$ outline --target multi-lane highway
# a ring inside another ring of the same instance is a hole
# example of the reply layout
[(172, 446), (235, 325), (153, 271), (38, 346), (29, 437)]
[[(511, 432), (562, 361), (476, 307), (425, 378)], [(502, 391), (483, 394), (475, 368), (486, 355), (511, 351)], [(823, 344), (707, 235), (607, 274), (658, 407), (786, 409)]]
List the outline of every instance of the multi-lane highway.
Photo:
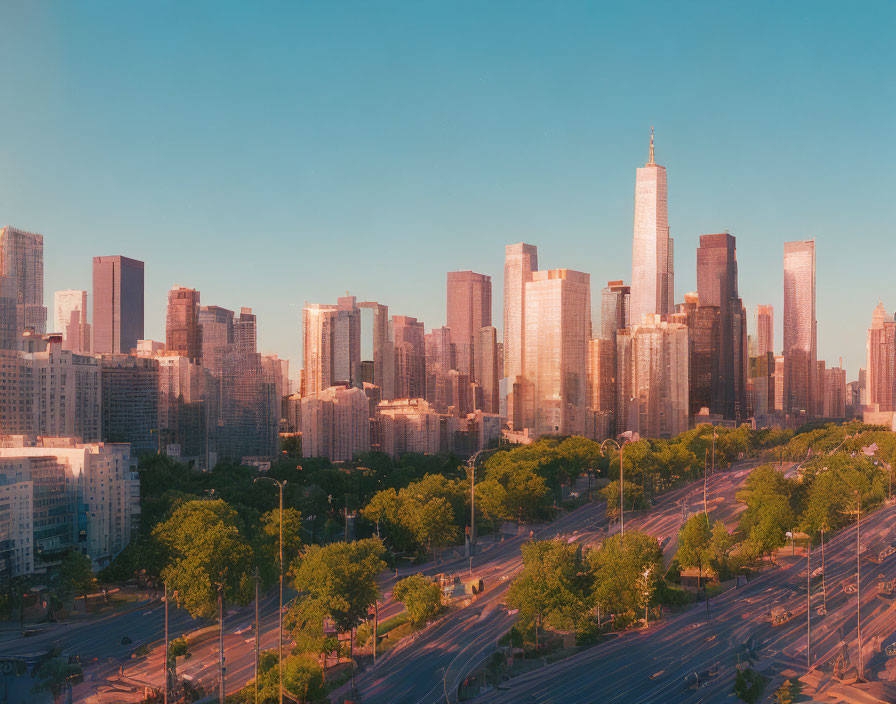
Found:
[[(457, 687), (484, 658), (495, 649), (499, 638), (512, 626), (514, 619), (502, 605), (511, 579), (521, 568), (520, 546), (529, 536), (525, 534), (506, 541), (477, 559), (478, 569), (474, 572), (485, 576), (487, 590), (481, 598), (469, 606), (459, 609), (419, 634), (413, 641), (400, 645), (372, 668), (355, 677), (357, 690), (364, 704), (433, 704), (453, 695)], [(667, 560), (675, 553), (678, 531), (688, 512), (702, 511), (704, 481), (702, 479), (663, 495), (649, 512), (632, 514), (625, 522), (626, 529), (645, 531), (661, 540)], [(560, 535), (583, 544), (591, 544), (618, 530), (618, 523), (608, 528), (602, 504), (588, 504), (535, 531), (535, 539), (547, 539)], [(736, 465), (731, 471), (717, 472), (706, 481), (707, 506), (713, 520), (722, 520), (731, 528), (739, 512), (734, 496), (756, 462), (744, 462)], [(451, 565), (442, 565), (439, 571), (450, 571)], [(459, 562), (458, 571), (465, 566)], [(792, 472), (792, 465), (784, 468)]]
[[(623, 703), (710, 702), (726, 700), (732, 691), (736, 664), (754, 658), (756, 667), (773, 676), (768, 691), (780, 684), (785, 668), (800, 673), (807, 671), (806, 556), (798, 555), (786, 560), (781, 568), (768, 570), (756, 579), (713, 600), (709, 618), (703, 608), (694, 608), (643, 631), (629, 632), (565, 660), (514, 679), (476, 701), (503, 704), (537, 702), (541, 704)], [(811, 666), (821, 671), (823, 682), (829, 679), (833, 664), (845, 643), (850, 665), (857, 662), (857, 595), (845, 592), (843, 586), (856, 580), (856, 549), (854, 528), (844, 529), (825, 546), (826, 598), (822, 594), (820, 576), (811, 580)], [(868, 561), (870, 547), (894, 540), (896, 507), (890, 506), (862, 519), (859, 563), (861, 567), (861, 614), (864, 670), (867, 679), (880, 679), (887, 658), (881, 650), (896, 638), (896, 617), (892, 602), (878, 597), (876, 585), (881, 574), (887, 579), (896, 578), (896, 554), (876, 565)], [(796, 615), (784, 625), (773, 626), (768, 618), (771, 610), (780, 606)], [(820, 565), (820, 554), (812, 553), (816, 561), (811, 570)], [(816, 611), (826, 601), (827, 609), (823, 616)]]

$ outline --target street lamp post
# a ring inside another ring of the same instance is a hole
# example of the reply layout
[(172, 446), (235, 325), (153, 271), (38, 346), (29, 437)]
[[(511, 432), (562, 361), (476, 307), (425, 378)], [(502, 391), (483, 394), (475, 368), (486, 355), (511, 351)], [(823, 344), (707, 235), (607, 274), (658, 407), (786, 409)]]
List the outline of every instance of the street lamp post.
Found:
[(164, 654), (163, 658), (164, 666), (164, 696), (163, 698), (164, 704), (168, 704), (169, 684), (169, 630), (168, 607), (168, 599), (167, 580), (163, 581), (164, 593), (164, 642)]
[(649, 626), (648, 614), (649, 604), (649, 582), (648, 582), (651, 571), (651, 567), (649, 565), (642, 574), (644, 578), (645, 613), (645, 631)]
[(223, 620), (224, 616), (223, 603), (223, 583), (217, 584), (218, 596), (219, 618), (219, 671), (220, 675), (219, 692), (219, 700), (221, 703), (225, 702), (225, 674), (226, 672), (225, 663), (223, 629)]
[(858, 678), (861, 679), (863, 675), (862, 650), (861, 628), (860, 607), (861, 602), (860, 585), (860, 495), (858, 490), (855, 490), (857, 503), (856, 526), (856, 561), (857, 571), (856, 575), (857, 595), (857, 629), (858, 651)]
[(255, 580), (255, 649), (254, 674), (254, 686), (255, 704), (258, 704), (258, 674), (260, 638), (260, 616), (259, 612), (260, 580), (259, 568), (256, 565)]
[(811, 537), (807, 546), (807, 670), (811, 669), (811, 658), (810, 654), (811, 646), (811, 566), (810, 560), (811, 550)]
[(279, 596), (278, 619), (278, 657), (279, 685), (278, 689), (279, 699), (279, 704), (283, 704), (283, 674), (282, 651), (283, 603), (283, 583), (284, 579), (283, 560), (283, 491), (287, 481), (285, 480), (280, 481), (269, 476), (263, 476), (255, 478), (254, 482), (266, 479), (273, 482), (278, 486), (279, 492)]
[(600, 448), (602, 453), (606, 444), (611, 443), (615, 445), (619, 451), (620, 461), (620, 475), (619, 479), (620, 489), (620, 540), (624, 542), (624, 483), (623, 460), (623, 448), (625, 444), (630, 443), (632, 439), (626, 438), (620, 443), (616, 440), (612, 438), (608, 438), (602, 442)]
[(470, 487), (471, 509), (470, 519), (471, 523), (470, 530), (469, 559), (469, 574), (472, 575), (473, 556), (475, 547), (475, 476), (476, 460), (481, 453), (486, 450), (482, 449), (473, 454), (467, 463), (470, 470), (471, 483)]

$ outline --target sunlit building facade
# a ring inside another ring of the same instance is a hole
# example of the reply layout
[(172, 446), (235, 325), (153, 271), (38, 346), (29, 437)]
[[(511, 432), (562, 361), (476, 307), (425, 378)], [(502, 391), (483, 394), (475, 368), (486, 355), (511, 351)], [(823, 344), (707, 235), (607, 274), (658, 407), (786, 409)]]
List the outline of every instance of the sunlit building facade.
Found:
[(627, 286), (621, 281), (610, 281), (601, 293), (601, 314), (600, 335), (602, 339), (615, 341), (616, 331), (627, 327), (629, 323), (630, 296), (631, 288)]
[(774, 316), (773, 305), (757, 305), (756, 316), (756, 327), (757, 333), (756, 337), (754, 354), (758, 357), (769, 353), (774, 354)]
[(896, 412), (896, 320), (888, 315), (881, 301), (874, 311), (871, 325), (867, 332), (866, 352), (867, 356), (866, 384), (867, 388), (867, 405), (869, 410), (879, 412)]
[(166, 347), (169, 352), (184, 357), (197, 364), (202, 361), (202, 340), (199, 320), (200, 298), (200, 291), (183, 287), (175, 286), (169, 291), (166, 318)]
[(505, 246), (504, 285), (504, 303), (503, 340), (504, 362), (503, 375), (513, 384), (516, 377), (522, 374), (523, 364), (523, 350), (525, 331), (525, 288), (527, 283), (532, 280), (533, 273), (538, 269), (537, 246), (522, 243)]
[(588, 345), (591, 338), (590, 274), (565, 269), (534, 272), (525, 289), (525, 327), (523, 373), (524, 380), (531, 388), (531, 404), (526, 405), (523, 414), (525, 427), (531, 428), (536, 436), (548, 434), (584, 434), (586, 426), (587, 394), (587, 363)]
[(660, 316), (647, 317), (642, 325), (634, 325), (617, 335), (617, 365), (627, 364), (629, 369), (616, 373), (622, 384), (617, 412), (624, 421), (616, 427), (637, 432), (643, 437), (671, 438), (688, 429), (689, 390), (688, 386), (689, 362), (687, 325), (677, 322), (663, 322)]
[(784, 409), (795, 425), (804, 419), (813, 417), (816, 409), (817, 374), (817, 327), (815, 309), (815, 241), (785, 242), (784, 249), (784, 308), (783, 317), (785, 371), (784, 376)]
[(325, 457), (333, 461), (348, 461), (370, 450), (370, 427), (368, 399), (363, 389), (347, 386), (337, 386), (328, 388), (317, 394), (303, 398), (301, 404), (302, 449), (304, 457)]
[(468, 374), (476, 382), (480, 381), (476, 376), (475, 361), (479, 330), (492, 325), (492, 284), (491, 277), (471, 271), (447, 272), (447, 327), (449, 328), (455, 356), (455, 367), (458, 371)]
[(648, 162), (636, 170), (632, 271), (630, 305), (630, 324), (639, 324), (646, 316), (671, 314), (673, 310), (674, 293), (673, 241), (669, 236), (667, 208), (667, 179), (665, 167), (655, 164), (653, 134), (652, 128)]

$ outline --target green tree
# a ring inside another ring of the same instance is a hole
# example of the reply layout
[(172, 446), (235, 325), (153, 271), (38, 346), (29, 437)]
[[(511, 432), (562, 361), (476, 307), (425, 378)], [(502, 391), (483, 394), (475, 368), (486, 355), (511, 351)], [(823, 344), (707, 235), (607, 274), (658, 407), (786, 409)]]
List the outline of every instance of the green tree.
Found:
[[(319, 701), (325, 694), (323, 672), (318, 664), (311, 659), (301, 656), (285, 657), (283, 664), (283, 684), (286, 695), (293, 701), (304, 702)], [(277, 651), (262, 651), (259, 658), (259, 674), (258, 679), (259, 701), (263, 704), (275, 704), (279, 698), (279, 672)], [(254, 701), (254, 685), (251, 683), (236, 695), (236, 700), (248, 704)], [(232, 697), (228, 696), (228, 702)]]
[(736, 565), (732, 559), (731, 552), (734, 545), (734, 539), (721, 521), (716, 521), (713, 525), (711, 538), (707, 552), (709, 566), (716, 572), (720, 579), (728, 579), (736, 570)]
[(537, 473), (534, 463), (508, 462), (493, 462), (491, 457), (486, 463), (485, 478), (475, 484), (477, 506), (488, 519), (493, 521), (506, 520), (532, 521), (545, 516), (551, 501), (551, 492), (544, 478)]
[[(591, 588), (590, 593), (593, 604), (605, 612), (615, 613), (624, 620), (635, 617), (643, 606), (646, 589), (648, 601), (655, 601), (662, 583), (663, 568), (662, 551), (655, 537), (635, 531), (626, 531), (624, 539), (618, 534), (605, 539), (599, 547), (588, 552), (587, 559), (590, 569)], [(646, 583), (642, 575), (649, 570)]]
[(177, 670), (176, 666), (178, 657), (186, 657), (189, 653), (189, 646), (185, 637), (181, 636), (170, 641), (168, 648), (168, 668), (170, 671), (170, 678), (172, 682), (176, 684), (177, 680)]
[(336, 636), (325, 629), (325, 622), (328, 617), (326, 601), (322, 598), (315, 598), (309, 597), (300, 600), (296, 600), (284, 618), (284, 624), (290, 633), (295, 644), (295, 652), (312, 654), (320, 658), (324, 682), (330, 654), (337, 653), (337, 658), (341, 652), (340, 642)]
[(456, 538), (458, 531), (454, 521), (455, 517), (454, 512), (447, 500), (441, 497), (433, 497), (423, 501), (411, 499), (403, 504), (401, 512), (404, 516), (404, 521), (410, 528), (417, 542), (433, 552), (433, 560), (437, 560), (437, 552), (439, 548), (449, 544)]
[(536, 650), (538, 646), (538, 630), (540, 626), (556, 629), (574, 627), (588, 610), (587, 597), (588, 579), (579, 547), (558, 541), (539, 541), (525, 544), (522, 549), (523, 568), (520, 574), (513, 582), (508, 591), (507, 604), (520, 610), (520, 620), (535, 627)]
[(64, 592), (70, 594), (82, 594), (84, 601), (85, 611), (87, 606), (87, 592), (93, 588), (96, 582), (92, 569), (91, 559), (76, 549), (71, 549), (66, 554), (60, 566), (59, 573), (61, 585)]
[[(255, 541), (256, 560), (259, 565), (263, 580), (266, 586), (276, 582), (279, 576), (279, 554), (280, 514), (279, 509), (273, 509), (262, 515), (260, 521), (260, 529)], [(299, 554), (302, 544), (303, 525), (300, 511), (293, 508), (283, 508), (283, 548), (284, 570), (288, 568)]]
[(195, 617), (210, 617), (215, 614), (218, 595), (218, 584), (222, 584), (224, 601), (247, 604), (253, 592), (252, 565), (252, 551), (241, 531), (241, 522), (234, 509), (222, 500), (205, 501), (196, 500), (183, 503), (168, 520), (158, 525), (152, 534), (168, 549), (169, 561), (162, 574), (170, 589), (178, 592), (181, 604)]
[[(642, 486), (625, 480), (624, 483), (624, 498), (626, 511), (646, 508), (647, 504), (644, 494)], [(614, 480), (600, 491), (601, 496), (606, 500), (607, 505), (606, 510), (609, 512), (618, 512), (620, 499), (619, 480)]]
[(396, 584), (393, 590), (393, 599), (403, 604), (410, 618), (411, 624), (416, 627), (420, 627), (437, 615), (441, 609), (441, 594), (439, 586), (434, 580), (419, 574), (415, 574), (401, 580)]
[[(687, 568), (695, 567), (702, 572), (709, 565), (712, 536), (707, 514), (701, 512), (690, 516), (679, 532), (679, 546), (677, 558), (681, 566)], [(698, 589), (700, 583), (698, 575)]]
[(323, 547), (313, 545), (306, 548), (295, 571), (295, 588), (301, 592), (308, 592), (309, 598), (316, 601), (321, 612), (331, 619), (340, 632), (351, 634), (350, 646), (353, 651), (355, 628), (367, 614), (368, 610), (378, 597), (377, 576), (387, 566), (382, 558), (384, 551), (381, 540), (374, 538), (348, 543), (337, 543)]

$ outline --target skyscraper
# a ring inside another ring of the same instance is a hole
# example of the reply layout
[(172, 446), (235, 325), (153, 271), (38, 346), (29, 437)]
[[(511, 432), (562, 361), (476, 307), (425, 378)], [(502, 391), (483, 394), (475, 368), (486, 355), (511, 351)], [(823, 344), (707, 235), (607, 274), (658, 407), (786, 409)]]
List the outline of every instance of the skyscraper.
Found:
[(773, 305), (757, 305), (756, 320), (757, 333), (755, 355), (762, 356), (770, 353), (774, 354), (774, 320)]
[(591, 337), (591, 306), (590, 275), (572, 270), (535, 271), (525, 287), (525, 327), (523, 375), (532, 395), (531, 405), (527, 402), (523, 415), (525, 427), (532, 428), (536, 436), (548, 434), (584, 434), (586, 428), (587, 392), (587, 364), (588, 344)]
[(617, 375), (619, 386), (617, 409), (617, 429), (637, 431), (642, 437), (671, 438), (688, 429), (689, 386), (688, 379), (688, 327), (682, 323), (661, 321), (659, 316), (647, 317), (641, 325), (634, 325), (617, 335), (617, 365), (626, 364), (630, 367)]
[(783, 317), (785, 370), (784, 387), (784, 411), (794, 419), (811, 418), (816, 406), (815, 398), (817, 385), (817, 326), (815, 312), (815, 241), (811, 240), (784, 243), (784, 308)]
[(361, 315), (356, 303), (356, 298), (351, 296), (337, 298), (337, 309), (334, 322), (333, 343), (333, 382), (362, 388), (361, 373)]
[(689, 360), (689, 414), (693, 417), (700, 413), (704, 408), (709, 410), (713, 403), (713, 393), (720, 375), (719, 371), (720, 355), (720, 310), (718, 306), (700, 305), (698, 294), (692, 292), (685, 294), (685, 302), (683, 308), (686, 318), (688, 330)]
[(87, 292), (82, 290), (66, 290), (54, 292), (54, 330), (62, 334), (63, 338), (63, 348), (81, 354), (91, 352), (90, 327), (87, 321)]
[(630, 324), (639, 324), (647, 314), (672, 314), (674, 297), (673, 241), (669, 236), (667, 212), (667, 180), (665, 167), (656, 164), (654, 156), (653, 129), (652, 127), (648, 162), (642, 167), (637, 169), (635, 193), (632, 271), (630, 309)]
[(589, 426), (586, 430), (589, 437), (596, 440), (602, 440), (613, 436), (615, 425), (616, 376), (616, 331), (614, 331), (612, 339), (593, 338), (589, 341), (588, 352), (588, 392)]
[(18, 342), (20, 335), (17, 319), (16, 291), (15, 280), (11, 277), (0, 275), (0, 350), (14, 350), (18, 348)]
[(166, 318), (166, 346), (167, 350), (198, 364), (202, 361), (201, 342), (201, 334), (199, 322), (199, 312), (200, 294), (197, 290), (176, 286), (168, 292), (168, 302)]
[(448, 398), (447, 379), (448, 372), (454, 367), (453, 347), (450, 340), (450, 329), (446, 326), (436, 329), (432, 329), (430, 333), (425, 335), (424, 341), (425, 351), (425, 398), (432, 408), (439, 412), (445, 413), (449, 404)]
[(504, 289), (504, 322), (503, 326), (504, 376), (510, 380), (509, 385), (513, 384), (515, 378), (523, 373), (523, 341), (525, 333), (525, 287), (538, 267), (537, 258), (537, 248), (533, 245), (519, 243), (505, 246)]
[(234, 342), (237, 352), (244, 354), (253, 354), (257, 353), (257, 323), (256, 316), (250, 307), (241, 307), (239, 316), (234, 319)]
[(475, 375), (475, 350), (480, 328), (491, 326), (492, 285), (490, 276), (468, 271), (459, 271), (447, 273), (447, 325), (450, 330), (451, 341), (455, 348), (455, 369), (469, 375), (476, 381), (480, 381)]
[(888, 315), (882, 302), (874, 309), (871, 326), (867, 333), (867, 372), (866, 376), (867, 396), (866, 404), (872, 412), (889, 412), (896, 411), (896, 321)]
[(391, 327), (394, 350), (395, 371), (394, 378), (395, 394), (396, 398), (424, 398), (425, 392), (425, 334), (423, 322), (409, 316), (392, 316)]
[(497, 350), (497, 330), (491, 326), (485, 326), (479, 330), (478, 340), (476, 344), (476, 364), (475, 377), (481, 387), (482, 393), (481, 409), (486, 413), (497, 414), (499, 410), (499, 393), (498, 388), (499, 384)]
[(601, 293), (601, 320), (600, 335), (602, 339), (615, 341), (616, 331), (629, 325), (629, 312), (631, 287), (627, 286), (621, 281), (610, 281)]
[(144, 262), (121, 256), (101, 256), (93, 258), (93, 351), (97, 353), (126, 354), (137, 345), (137, 340), (144, 338)]
[(16, 300), (16, 329), (19, 334), (28, 327), (40, 335), (46, 332), (47, 313), (43, 300), (43, 236), (7, 226), (0, 229), (0, 276), (12, 278)]
[(746, 316), (742, 302), (738, 295), (736, 249), (735, 238), (727, 233), (701, 235), (697, 256), (698, 303), (701, 307), (710, 306), (720, 309), (718, 348), (714, 352), (718, 359), (716, 366), (718, 373), (713, 376), (710, 411), (732, 421), (747, 417), (746, 390), (747, 361), (746, 356)]
[(389, 336), (389, 322), (388, 307), (376, 302), (362, 302), (357, 304), (361, 314), (361, 361), (373, 361), (373, 383), (380, 388), (381, 399), (390, 399), (394, 397), (393, 385), (394, 365), (392, 342)]
[(305, 389), (306, 396), (317, 394), (332, 385), (333, 343), (333, 336), (336, 313), (336, 306), (327, 304), (306, 304), (303, 310), (303, 346)]

